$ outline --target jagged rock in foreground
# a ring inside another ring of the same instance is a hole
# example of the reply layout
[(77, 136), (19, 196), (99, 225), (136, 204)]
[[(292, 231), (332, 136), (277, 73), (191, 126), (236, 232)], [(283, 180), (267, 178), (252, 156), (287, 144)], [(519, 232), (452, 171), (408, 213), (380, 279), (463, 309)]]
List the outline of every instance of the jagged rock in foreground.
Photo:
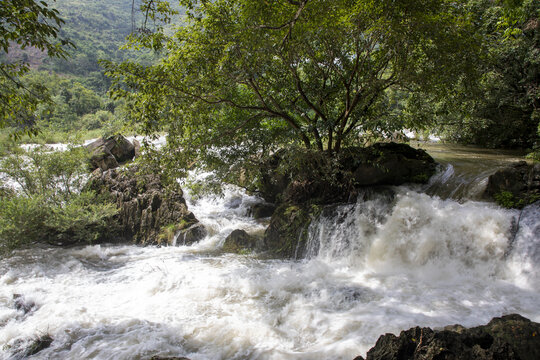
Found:
[(117, 135), (106, 138), (101, 138), (85, 146), (91, 154), (90, 163), (91, 170), (99, 168), (104, 171), (118, 167), (121, 164), (133, 159), (136, 152), (136, 146), (124, 137), (121, 135)]
[(499, 170), (489, 177), (485, 192), (486, 196), (492, 198), (502, 206), (509, 207), (521, 208), (540, 199), (540, 164), (529, 165), (523, 160), (512, 165)]
[(96, 169), (92, 174), (87, 186), (91, 190), (109, 197), (117, 206), (119, 210), (116, 220), (120, 228), (119, 233), (114, 235), (126, 241), (132, 241), (143, 244), (151, 244), (172, 243), (175, 236), (179, 231), (180, 243), (188, 245), (201, 239), (207, 234), (204, 228), (187, 208), (181, 188), (177, 185), (173, 188), (165, 188), (158, 174), (138, 174), (135, 165), (127, 168), (106, 170)]
[[(540, 324), (531, 321), (517, 314), (492, 319), (487, 325), (467, 329), (458, 325), (448, 326), (444, 330), (438, 331), (427, 328), (416, 327), (400, 333), (399, 337), (392, 334), (382, 335), (377, 341), (376, 345), (368, 351), (366, 360), (461, 360), (465, 359), (488, 360), (535, 360), (540, 359)], [(360, 356), (354, 360), (364, 360)]]

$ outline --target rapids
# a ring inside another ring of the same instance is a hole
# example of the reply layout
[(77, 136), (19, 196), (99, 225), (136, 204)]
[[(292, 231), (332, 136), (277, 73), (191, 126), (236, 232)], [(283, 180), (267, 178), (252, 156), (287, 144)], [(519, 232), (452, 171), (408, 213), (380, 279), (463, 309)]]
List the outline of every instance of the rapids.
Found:
[(381, 334), (399, 331), (416, 325), (436, 327), (457, 323), (467, 326), (483, 324), (495, 316), (516, 312), (535, 321), (540, 321), (540, 206), (532, 205), (522, 211), (502, 209), (491, 203), (478, 201), (478, 186), (497, 165), (514, 159), (507, 156), (491, 158), (460, 155), (460, 162), (444, 159), (434, 150), (432, 154), (442, 163), (439, 174), (426, 187), (397, 187), (384, 194), (366, 194), (361, 202), (329, 208), (309, 229), (309, 246), (298, 260), (272, 260), (250, 255), (223, 254), (220, 250), (224, 239), (233, 230), (239, 228), (260, 236), (268, 223), (247, 217), (249, 205), (261, 201), (233, 187), (226, 187), (224, 197), (188, 198), (188, 206), (209, 231), (208, 237), (192, 247), (91, 246), (66, 249), (44, 247), (18, 251), (11, 257), (0, 260), (0, 359), (20, 358), (20, 351), (38, 337), (48, 333), (54, 340), (50, 347), (29, 358), (36, 359), (148, 359), (153, 356), (185, 356), (191, 359), (348, 359), (365, 354)]

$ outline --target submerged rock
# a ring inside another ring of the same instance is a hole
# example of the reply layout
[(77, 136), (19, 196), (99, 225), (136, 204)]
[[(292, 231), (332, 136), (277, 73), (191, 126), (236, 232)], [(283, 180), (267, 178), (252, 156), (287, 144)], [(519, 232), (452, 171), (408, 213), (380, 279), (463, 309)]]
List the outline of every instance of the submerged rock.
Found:
[(20, 339), (16, 340), (13, 344), (9, 345), (5, 345), (5, 349), (10, 349), (13, 354), (12, 359), (25, 359), (29, 357), (37, 354), (43, 350), (49, 348), (54, 341), (52, 337), (47, 334), (36, 336), (36, 337), (32, 339)]
[[(377, 341), (375, 346), (368, 351), (366, 360), (434, 360), (439, 359), (454, 360), (467, 359), (490, 360), (529, 360), (540, 359), (540, 324), (531, 321), (517, 314), (492, 319), (487, 325), (467, 329), (457, 325), (450, 326), (441, 331), (417, 327), (401, 332), (399, 336), (391, 334), (382, 335)], [(354, 360), (364, 360), (361, 356)]]
[(108, 138), (101, 138), (87, 145), (86, 148), (91, 152), (90, 165), (92, 170), (99, 168), (104, 171), (110, 169), (118, 167), (121, 164), (133, 159), (136, 152), (136, 147), (131, 142), (121, 135), (116, 135)]
[(185, 231), (181, 243), (189, 244), (201, 239), (206, 235), (204, 228), (187, 208), (181, 188), (177, 185), (166, 188), (157, 174), (139, 174), (136, 166), (122, 169), (112, 169), (105, 171), (97, 169), (93, 172), (87, 185), (88, 189), (107, 196), (115, 203), (119, 210), (116, 220), (119, 226), (119, 232), (110, 235), (124, 240), (133, 241), (143, 244), (159, 244), (163, 242), (171, 243), (177, 231)]
[(240, 253), (247, 252), (251, 251), (255, 249), (257, 245), (257, 239), (249, 234), (245, 231), (240, 229), (236, 229), (229, 234), (225, 240), (222, 250), (225, 252), (234, 253)]
[(25, 315), (31, 312), (36, 309), (36, 304), (32, 301), (30, 301), (26, 300), (24, 296), (20, 294), (13, 294), (14, 306), (17, 311), (20, 311)]
[(540, 200), (540, 164), (529, 165), (525, 161), (521, 161), (499, 170), (489, 177), (485, 192), (486, 196), (493, 199), (502, 206), (510, 208), (521, 208), (536, 201)]

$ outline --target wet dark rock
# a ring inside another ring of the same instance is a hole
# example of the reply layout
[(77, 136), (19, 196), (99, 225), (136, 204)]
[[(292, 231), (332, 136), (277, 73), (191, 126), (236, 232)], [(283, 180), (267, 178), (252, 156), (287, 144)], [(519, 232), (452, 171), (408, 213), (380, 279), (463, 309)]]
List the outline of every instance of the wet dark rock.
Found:
[(32, 339), (19, 339), (13, 344), (9, 346), (5, 346), (5, 349), (10, 349), (13, 354), (12, 359), (25, 359), (31, 356), (35, 355), (44, 350), (50, 347), (54, 340), (49, 334), (45, 334), (36, 337)]
[(234, 253), (242, 253), (251, 251), (255, 249), (257, 245), (257, 239), (249, 234), (245, 231), (240, 229), (236, 229), (229, 234), (225, 240), (222, 250), (225, 252)]
[(99, 168), (104, 171), (110, 169), (118, 167), (121, 164), (133, 159), (135, 155), (135, 147), (131, 142), (121, 135), (117, 135), (106, 138), (101, 138), (85, 146), (91, 153), (90, 164), (91, 170)]
[(119, 228), (115, 231), (111, 231), (110, 237), (107, 241), (122, 240), (145, 244), (152, 244), (171, 243), (177, 231), (185, 231), (181, 243), (188, 244), (199, 240), (205, 236), (204, 229), (192, 213), (188, 211), (182, 190), (177, 184), (165, 188), (158, 174), (144, 174), (138, 173), (138, 168), (134, 166), (122, 169), (112, 169), (105, 171), (97, 169), (93, 172), (86, 188), (107, 196), (111, 202), (115, 203), (120, 212), (115, 218)]
[(304, 252), (307, 240), (307, 230), (311, 222), (319, 216), (324, 207), (353, 202), (360, 198), (366, 200), (381, 192), (385, 194), (393, 191), (388, 189), (388, 185), (400, 185), (406, 183), (426, 183), (436, 170), (436, 162), (423, 150), (413, 148), (406, 144), (388, 143), (378, 143), (366, 148), (354, 147), (344, 149), (337, 155), (332, 156), (317, 151), (301, 150), (282, 150), (277, 152), (261, 165), (260, 184), (260, 194), (266, 200), (278, 206), (272, 214), (270, 224), (265, 233), (263, 250), (280, 257), (300, 257)]
[(308, 228), (312, 221), (319, 216), (323, 208), (315, 205), (309, 206), (302, 206), (287, 204), (281, 204), (275, 211), (272, 217), (269, 225), (265, 232), (261, 247), (257, 250), (263, 251), (270, 255), (282, 258), (298, 258), (303, 255), (307, 243), (308, 235)]
[[(391, 334), (382, 335), (377, 341), (374, 347), (368, 351), (366, 360), (437, 360), (441, 359), (450, 360), (468, 359), (489, 360), (531, 360), (540, 358), (540, 324), (531, 321), (519, 315), (514, 314), (492, 319), (487, 325), (466, 329), (459, 325), (450, 326), (440, 331), (417, 327), (401, 332), (399, 336)], [(355, 360), (364, 359), (358, 356)]]
[(34, 355), (47, 348), (52, 344), (53, 340), (53, 339), (50, 335), (46, 334), (35, 339), (27, 349), (25, 353), (25, 355), (30, 356)]
[(23, 295), (19, 294), (13, 294), (14, 306), (17, 311), (21, 311), (25, 315), (31, 312), (35, 309), (36, 306), (34, 302), (26, 300)]
[(190, 226), (184, 229), (180, 229), (177, 235), (177, 239), (176, 244), (179, 245), (189, 245), (199, 241), (205, 238), (207, 234), (206, 228), (200, 223), (195, 223)]
[(523, 160), (512, 165), (499, 170), (489, 177), (485, 192), (486, 197), (493, 199), (502, 206), (512, 208), (521, 208), (536, 201), (540, 200), (540, 164), (529, 165)]
[(277, 207), (273, 204), (265, 203), (257, 203), (253, 205), (252, 205), (249, 212), (250, 216), (254, 218), (255, 219), (260, 219), (272, 216), (276, 208)]
[(368, 187), (384, 185), (400, 185), (406, 183), (426, 183), (436, 170), (436, 162), (423, 150), (413, 148), (406, 144), (388, 143), (378, 143), (366, 148), (354, 147), (343, 149), (337, 156), (331, 156), (325, 153), (303, 150), (279, 151), (261, 165), (260, 185), (259, 190), (263, 198), (269, 202), (278, 204), (286, 202), (294, 204), (300, 204), (308, 202), (312, 204), (330, 204), (354, 200), (360, 189)]

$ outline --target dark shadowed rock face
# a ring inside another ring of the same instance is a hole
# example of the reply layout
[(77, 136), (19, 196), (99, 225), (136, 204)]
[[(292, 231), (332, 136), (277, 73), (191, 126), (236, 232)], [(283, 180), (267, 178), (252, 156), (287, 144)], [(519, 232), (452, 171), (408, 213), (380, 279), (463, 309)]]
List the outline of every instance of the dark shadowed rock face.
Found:
[(122, 239), (144, 244), (158, 244), (164, 242), (172, 242), (176, 231), (182, 232), (183, 236), (179, 244), (190, 244), (203, 238), (206, 234), (205, 230), (192, 213), (188, 211), (182, 191), (178, 185), (173, 189), (165, 189), (158, 175), (154, 174), (137, 174), (137, 168), (133, 166), (128, 168), (107, 170), (95, 169), (86, 187), (99, 193), (109, 195), (112, 201), (117, 205), (119, 212), (116, 219), (120, 228), (118, 236)]
[(261, 166), (260, 186), (259, 190), (261, 194), (267, 201), (278, 204), (284, 202), (299, 204), (308, 202), (312, 204), (330, 204), (349, 201), (353, 200), (361, 188), (384, 185), (400, 185), (406, 183), (426, 183), (436, 170), (436, 162), (423, 150), (413, 148), (406, 144), (388, 143), (379, 143), (366, 148), (353, 147), (345, 149), (336, 156), (331, 156), (324, 153), (299, 150), (288, 152), (283, 150), (276, 153)]
[[(468, 359), (489, 360), (527, 360), (540, 359), (540, 325), (520, 316), (515, 314), (496, 318), (486, 325), (468, 329), (462, 327), (458, 325), (450, 326), (441, 331), (436, 331), (429, 328), (416, 327), (400, 333), (399, 337), (392, 334), (382, 335), (372, 349), (368, 351), (366, 360), (454, 360)], [(355, 360), (364, 359), (358, 356)]]
[(298, 258), (302, 256), (306, 247), (308, 236), (308, 228), (312, 221), (319, 216), (323, 208), (315, 205), (309, 206), (301, 206), (284, 203), (277, 208), (272, 217), (269, 225), (265, 232), (263, 240), (256, 250), (265, 252), (269, 255), (281, 258)]
[(255, 219), (260, 219), (272, 216), (276, 208), (277, 207), (273, 204), (265, 203), (255, 203), (250, 209), (250, 216), (254, 218)]
[(540, 199), (540, 164), (529, 165), (524, 161), (522, 161), (497, 171), (489, 177), (485, 192), (486, 196), (494, 199), (501, 205), (507, 207), (512, 207), (521, 208)]
[(135, 155), (136, 148), (131, 142), (121, 135), (117, 135), (106, 138), (108, 139), (101, 138), (87, 145), (86, 148), (91, 152), (90, 165), (92, 170), (99, 168), (104, 171), (110, 169), (118, 167), (121, 164), (133, 159)]

